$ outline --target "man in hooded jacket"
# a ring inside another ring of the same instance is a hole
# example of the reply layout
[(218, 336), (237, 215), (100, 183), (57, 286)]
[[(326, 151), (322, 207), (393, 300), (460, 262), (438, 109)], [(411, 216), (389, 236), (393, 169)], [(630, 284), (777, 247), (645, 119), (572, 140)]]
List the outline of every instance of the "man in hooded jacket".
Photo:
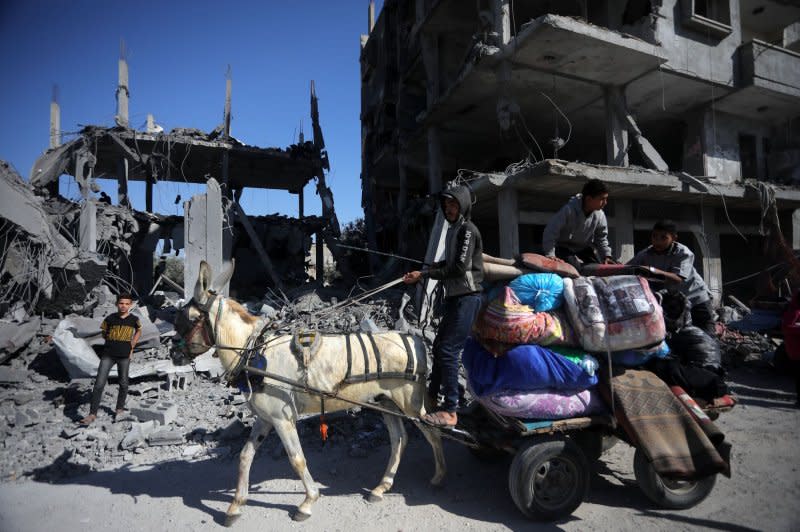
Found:
[(424, 416), (423, 421), (436, 426), (451, 427), (457, 424), (458, 388), (458, 375), (462, 350), (481, 305), (481, 283), (483, 279), (482, 238), (476, 226), (470, 221), (471, 197), (470, 190), (463, 185), (446, 190), (441, 196), (441, 207), (449, 226), (446, 234), (445, 259), (422, 271), (413, 271), (406, 274), (403, 279), (406, 284), (413, 284), (427, 278), (443, 281), (445, 295), (444, 312), (433, 347), (433, 365), (430, 378), (429, 394), (435, 401), (440, 392), (444, 398), (440, 409)]

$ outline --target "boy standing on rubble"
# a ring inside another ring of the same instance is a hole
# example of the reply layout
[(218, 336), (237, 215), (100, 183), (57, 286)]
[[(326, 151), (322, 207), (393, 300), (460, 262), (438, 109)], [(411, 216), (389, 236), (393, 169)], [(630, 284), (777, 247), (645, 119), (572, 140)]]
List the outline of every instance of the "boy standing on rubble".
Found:
[(133, 299), (130, 294), (122, 293), (117, 298), (117, 306), (118, 312), (111, 314), (102, 321), (101, 328), (105, 343), (93, 389), (90, 409), (90, 413), (79, 422), (83, 425), (90, 425), (96, 418), (103, 392), (111, 369), (116, 363), (118, 372), (119, 389), (115, 413), (115, 418), (123, 413), (128, 389), (129, 367), (134, 348), (140, 338), (142, 325), (138, 317), (130, 314), (130, 310), (133, 304)]
[(433, 346), (433, 366), (430, 377), (429, 395), (435, 403), (440, 391), (444, 398), (441, 408), (423, 416), (423, 421), (432, 425), (442, 427), (454, 427), (457, 423), (457, 409), (459, 398), (458, 381), (461, 353), (474, 321), (481, 306), (481, 283), (483, 279), (482, 238), (476, 226), (470, 221), (471, 191), (463, 185), (445, 191), (441, 196), (441, 207), (449, 225), (446, 236), (444, 261), (436, 263), (426, 270), (409, 272), (402, 279), (407, 284), (413, 284), (422, 279), (429, 278), (443, 281), (445, 295), (443, 316)]
[(562, 259), (579, 269), (582, 264), (597, 263), (615, 263), (608, 240), (608, 225), (603, 209), (607, 204), (609, 193), (605, 183), (597, 179), (590, 179), (584, 185), (581, 193), (574, 196), (549, 220), (544, 230), (542, 239), (543, 255)]
[(692, 325), (702, 329), (714, 339), (715, 331), (714, 311), (712, 305), (710, 293), (703, 279), (694, 267), (694, 253), (686, 246), (678, 242), (676, 225), (673, 221), (664, 219), (657, 222), (653, 227), (651, 234), (651, 245), (638, 253), (627, 263), (631, 265), (647, 266), (663, 276), (689, 299)]

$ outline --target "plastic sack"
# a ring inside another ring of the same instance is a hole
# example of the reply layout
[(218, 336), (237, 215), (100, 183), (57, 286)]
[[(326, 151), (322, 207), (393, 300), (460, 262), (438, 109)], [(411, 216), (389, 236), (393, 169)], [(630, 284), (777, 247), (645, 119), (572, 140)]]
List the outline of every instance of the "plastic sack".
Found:
[(684, 365), (705, 368), (712, 368), (717, 371), (721, 365), (721, 351), (718, 342), (699, 328), (694, 326), (688, 326), (673, 334), (667, 341), (671, 350)]
[(514, 292), (522, 303), (531, 306), (537, 312), (547, 311), (560, 308), (563, 302), (563, 295), (564, 283), (561, 277), (553, 273), (536, 273), (519, 276), (508, 284)]
[(670, 352), (668, 344), (663, 340), (659, 345), (651, 349), (643, 349), (619, 351), (611, 353), (611, 356), (613, 364), (628, 367), (637, 367), (645, 364), (654, 358), (664, 358), (668, 356)]

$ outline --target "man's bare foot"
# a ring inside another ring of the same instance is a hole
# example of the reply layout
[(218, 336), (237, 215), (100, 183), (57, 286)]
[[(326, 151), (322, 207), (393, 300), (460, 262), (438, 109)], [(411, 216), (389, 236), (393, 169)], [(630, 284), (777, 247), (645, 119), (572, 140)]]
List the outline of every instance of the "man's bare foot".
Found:
[(79, 421), (79, 424), (85, 426), (89, 426), (90, 424), (96, 420), (96, 415), (92, 414), (90, 414), (85, 417)]

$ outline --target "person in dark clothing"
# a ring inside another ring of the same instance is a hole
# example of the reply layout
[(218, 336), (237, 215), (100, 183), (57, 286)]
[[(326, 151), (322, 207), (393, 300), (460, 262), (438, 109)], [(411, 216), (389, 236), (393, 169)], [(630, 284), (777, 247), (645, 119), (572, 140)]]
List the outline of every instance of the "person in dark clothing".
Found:
[(105, 342), (103, 353), (101, 357), (93, 390), (89, 414), (79, 422), (83, 425), (90, 425), (96, 418), (102, 396), (111, 368), (116, 364), (118, 369), (119, 389), (115, 413), (116, 417), (123, 413), (128, 389), (129, 364), (133, 354), (133, 350), (141, 335), (141, 322), (138, 317), (130, 314), (133, 301), (131, 294), (122, 294), (118, 296), (116, 305), (119, 311), (106, 317), (100, 325)]
[(446, 190), (441, 196), (441, 207), (449, 226), (446, 234), (445, 257), (443, 261), (434, 264), (426, 270), (408, 272), (403, 279), (406, 284), (413, 284), (422, 279), (428, 278), (443, 281), (445, 295), (444, 312), (433, 346), (433, 366), (430, 377), (429, 395), (436, 400), (440, 392), (444, 398), (441, 409), (425, 415), (422, 420), (435, 426), (450, 427), (457, 425), (458, 387), (458, 375), (462, 350), (481, 305), (481, 283), (483, 279), (482, 240), (480, 232), (470, 220), (471, 198), (470, 190), (463, 185)]

